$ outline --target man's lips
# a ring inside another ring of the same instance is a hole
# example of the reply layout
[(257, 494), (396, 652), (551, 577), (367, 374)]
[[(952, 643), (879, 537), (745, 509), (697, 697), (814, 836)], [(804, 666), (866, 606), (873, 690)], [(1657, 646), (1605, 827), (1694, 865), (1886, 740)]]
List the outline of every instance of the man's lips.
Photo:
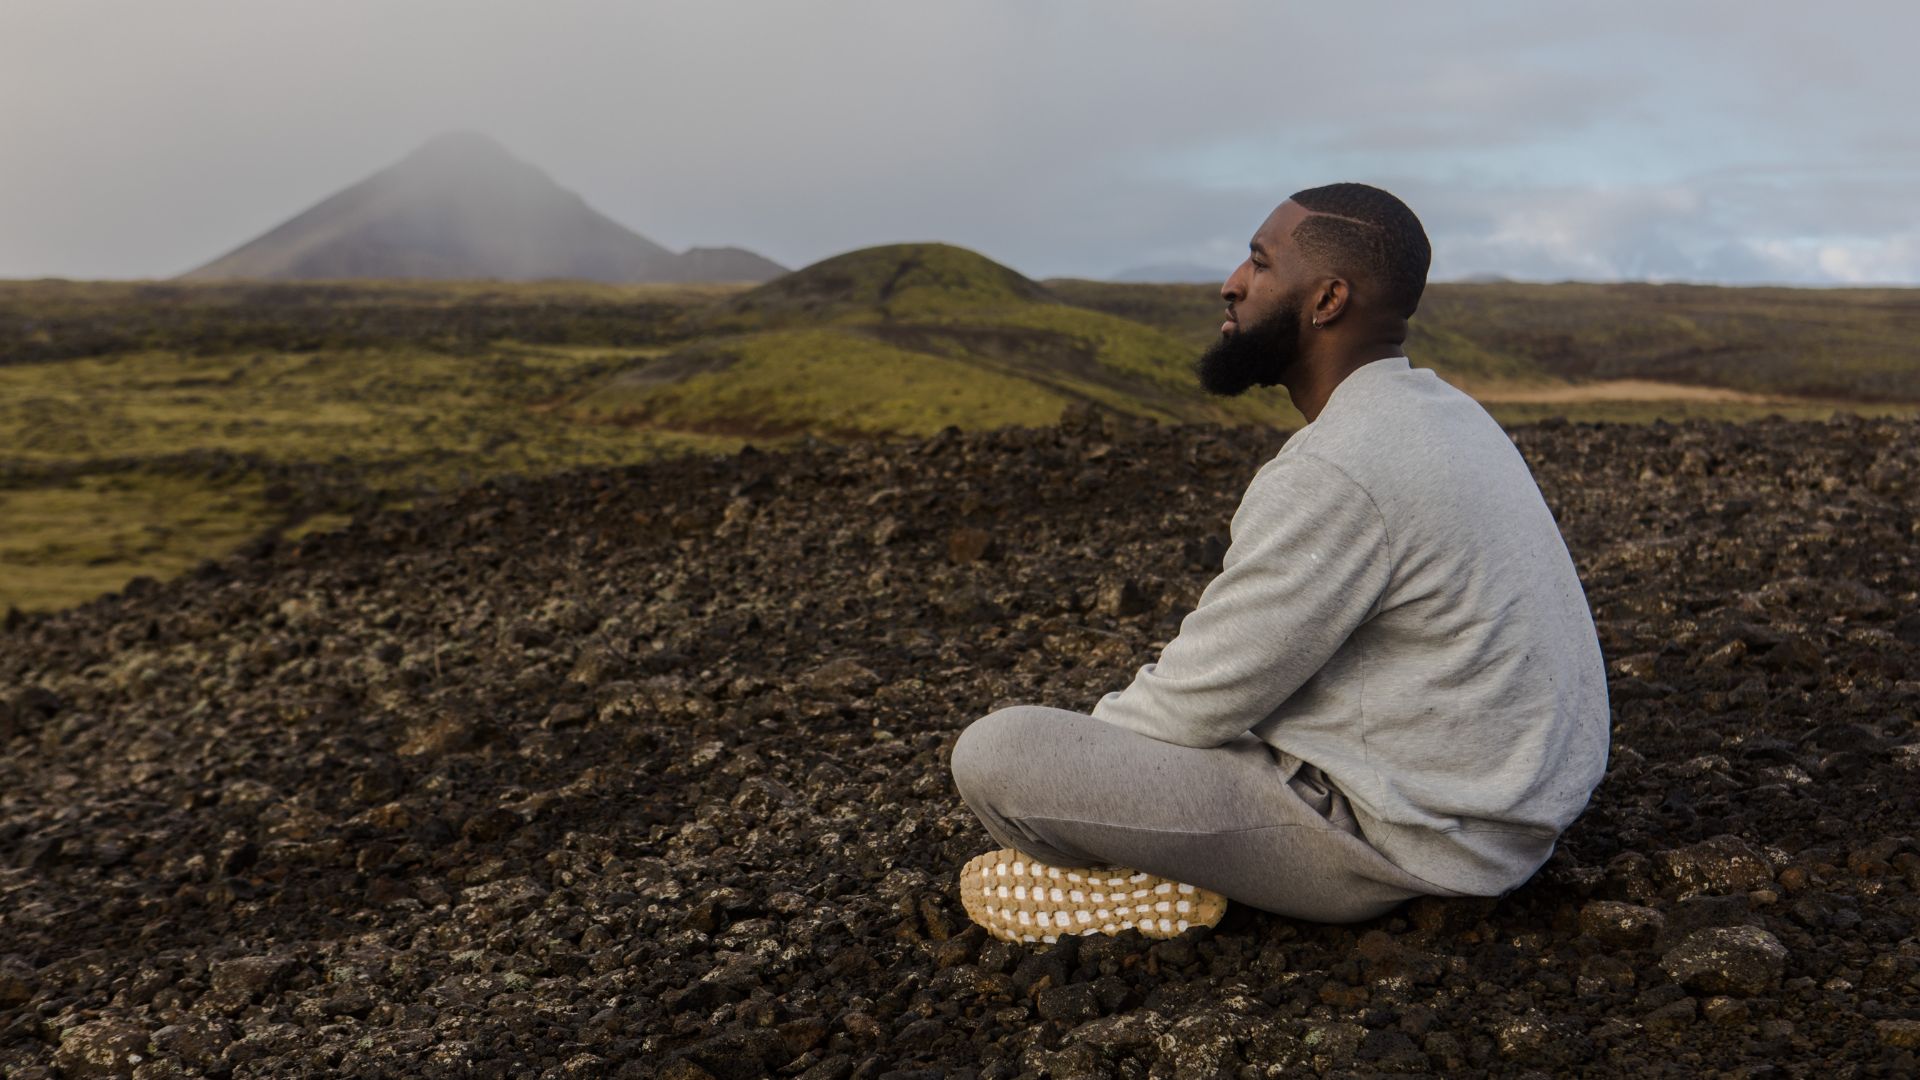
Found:
[(1221, 324), (1221, 330), (1222, 334), (1231, 332), (1237, 329), (1237, 320), (1230, 309), (1225, 312), (1226, 316), (1226, 320)]

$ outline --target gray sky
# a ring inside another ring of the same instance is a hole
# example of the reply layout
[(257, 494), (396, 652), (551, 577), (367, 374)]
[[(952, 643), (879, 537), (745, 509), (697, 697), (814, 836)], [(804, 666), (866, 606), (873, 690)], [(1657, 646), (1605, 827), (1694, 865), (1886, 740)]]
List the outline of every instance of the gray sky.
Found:
[(1435, 243), (1434, 280), (1491, 272), (1529, 280), (1642, 278), (1740, 283), (1920, 283), (1919, 4), (1846, 2), (1349, 3), (831, 0), (776, 2), (601, 0), (5, 0), (0, 6), (0, 277), (166, 278), (227, 251), (451, 128), (484, 131), (613, 218), (670, 247), (738, 243), (794, 267), (870, 243), (938, 239), (969, 246), (1033, 276), (1105, 276), (1139, 264), (1194, 263), (1230, 271), (1265, 212), (1295, 189), (1346, 179), (1383, 185), (1414, 207)]

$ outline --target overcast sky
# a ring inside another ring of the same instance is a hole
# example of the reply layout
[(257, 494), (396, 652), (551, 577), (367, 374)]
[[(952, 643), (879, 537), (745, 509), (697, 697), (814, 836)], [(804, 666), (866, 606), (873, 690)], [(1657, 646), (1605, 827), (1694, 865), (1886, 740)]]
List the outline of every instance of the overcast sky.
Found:
[(818, 0), (773, 2), (604, 0), (3, 0), (0, 4), (0, 277), (167, 278), (231, 249), (449, 129), (484, 131), (613, 218), (668, 246), (741, 244), (792, 267), (872, 243), (936, 239), (966, 245), (1033, 276), (1103, 276), (1148, 263), (1234, 267), (1259, 220), (1294, 189), (1354, 179), (1391, 189), (1420, 214), (1435, 245), (1434, 280), (1493, 273), (1523, 279), (1920, 284), (1920, 3), (1892, 2), (1339, 3)]

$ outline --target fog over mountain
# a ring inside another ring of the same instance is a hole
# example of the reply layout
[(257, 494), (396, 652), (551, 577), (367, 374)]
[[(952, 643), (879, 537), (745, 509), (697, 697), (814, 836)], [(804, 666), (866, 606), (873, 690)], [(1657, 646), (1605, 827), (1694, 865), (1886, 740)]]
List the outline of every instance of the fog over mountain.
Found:
[(593, 209), (579, 196), (483, 134), (460, 130), (435, 137), (392, 166), (342, 190), (242, 246), (180, 276), (191, 280), (275, 280), (357, 278), (581, 279), (612, 282), (765, 281), (784, 272), (783, 266), (740, 248), (693, 248), (677, 254)]

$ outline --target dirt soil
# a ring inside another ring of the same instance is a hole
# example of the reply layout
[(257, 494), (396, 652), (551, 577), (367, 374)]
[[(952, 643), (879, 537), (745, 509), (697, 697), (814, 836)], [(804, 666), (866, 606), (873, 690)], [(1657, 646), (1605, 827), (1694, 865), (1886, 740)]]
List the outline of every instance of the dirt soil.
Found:
[(1222, 924), (1156, 943), (1131, 932), (1019, 947), (990, 940), (964, 916), (953, 883), (964, 860), (993, 845), (950, 786), (948, 751), (967, 722), (1011, 702), (1086, 708), (1154, 657), (1220, 564), (1229, 519), (1244, 487), (1286, 432), (1145, 426), (1077, 412), (1058, 428), (941, 435), (896, 445), (821, 446), (500, 481), (299, 541), (262, 542), (185, 575), (48, 615), (9, 614), (0, 636), (0, 1061), (7, 1076), (1266, 1077), (1286, 1074), (1910, 1076), (1920, 1069), (1920, 614), (1918, 422), (1583, 425), (1551, 422), (1510, 429), (1562, 525), (1586, 586), (1609, 665), (1616, 741), (1596, 799), (1534, 881), (1500, 900), (1419, 901), (1358, 927), (1309, 925), (1234, 904)]
[(1465, 383), (1449, 380), (1482, 402), (1517, 404), (1583, 404), (1592, 402), (1677, 401), (1708, 403), (1789, 404), (1808, 400), (1779, 395), (1763, 395), (1722, 387), (1664, 382), (1638, 379), (1613, 379), (1574, 383)]

